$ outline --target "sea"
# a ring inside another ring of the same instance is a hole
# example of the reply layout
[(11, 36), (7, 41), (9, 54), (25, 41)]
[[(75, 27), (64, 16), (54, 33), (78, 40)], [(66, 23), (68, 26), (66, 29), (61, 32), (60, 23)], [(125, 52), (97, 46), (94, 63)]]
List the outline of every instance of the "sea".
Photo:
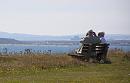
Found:
[[(3, 52), (9, 53), (18, 52), (16, 53), (20, 52), (24, 52), (27, 48), (28, 49), (32, 52), (37, 53), (39, 52), (44, 53), (52, 52), (50, 53), (68, 53), (73, 52), (81, 46), (79, 45), (30, 45), (16, 44), (0, 44), (0, 53), (5, 53)], [(126, 45), (111, 45), (110, 44), (109, 49), (120, 49), (126, 52), (130, 51), (130, 46)]]

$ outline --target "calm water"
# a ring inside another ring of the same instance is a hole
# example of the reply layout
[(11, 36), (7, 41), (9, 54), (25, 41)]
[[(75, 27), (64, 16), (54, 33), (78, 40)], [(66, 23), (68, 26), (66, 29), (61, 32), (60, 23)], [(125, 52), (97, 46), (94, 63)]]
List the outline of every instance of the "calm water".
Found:
[[(44, 52), (48, 52), (48, 50), (51, 50), (52, 53), (68, 53), (73, 51), (78, 48), (80, 47), (77, 45), (20, 45), (16, 44), (18, 45), (12, 44), (0, 44), (0, 52), (6, 52), (4, 51), (11, 52), (17, 52), (24, 51), (26, 49), (31, 49), (32, 52), (40, 52), (38, 51)], [(123, 50), (126, 51), (130, 51), (130, 46), (122, 46), (116, 45), (118, 46), (110, 46), (110, 49), (118, 48)], [(5, 49), (6, 48), (8, 49)]]

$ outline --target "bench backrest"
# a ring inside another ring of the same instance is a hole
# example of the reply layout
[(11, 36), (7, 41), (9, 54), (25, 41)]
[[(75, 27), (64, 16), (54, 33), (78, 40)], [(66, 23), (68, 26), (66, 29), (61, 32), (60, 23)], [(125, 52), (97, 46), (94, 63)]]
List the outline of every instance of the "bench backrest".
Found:
[(82, 53), (94, 52), (98, 53), (102, 53), (107, 49), (109, 48), (109, 44), (85, 44), (87, 43), (83, 44)]

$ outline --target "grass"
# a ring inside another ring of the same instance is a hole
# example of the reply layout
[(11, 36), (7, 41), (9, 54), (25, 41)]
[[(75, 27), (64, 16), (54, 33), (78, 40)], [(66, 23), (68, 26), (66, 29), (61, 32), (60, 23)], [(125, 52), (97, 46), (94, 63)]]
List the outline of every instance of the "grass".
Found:
[(0, 83), (130, 83), (130, 53), (126, 53), (122, 51), (110, 50), (108, 54), (109, 59), (112, 61), (112, 64), (107, 64), (89, 63), (80, 61), (72, 58), (66, 55), (59, 56), (47, 55), (26, 55), (20, 56), (16, 55), (12, 56), (1, 56), (0, 59)]

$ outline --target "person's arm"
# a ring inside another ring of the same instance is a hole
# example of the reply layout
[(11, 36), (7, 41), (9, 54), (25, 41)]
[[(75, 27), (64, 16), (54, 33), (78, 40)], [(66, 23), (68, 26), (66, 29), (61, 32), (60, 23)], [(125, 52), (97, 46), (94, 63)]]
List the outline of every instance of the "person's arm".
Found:
[(80, 43), (83, 43), (84, 39), (84, 38), (85, 37), (81, 38)]
[(83, 39), (79, 42), (81, 43), (84, 43), (86, 39), (86, 37), (82, 38)]

